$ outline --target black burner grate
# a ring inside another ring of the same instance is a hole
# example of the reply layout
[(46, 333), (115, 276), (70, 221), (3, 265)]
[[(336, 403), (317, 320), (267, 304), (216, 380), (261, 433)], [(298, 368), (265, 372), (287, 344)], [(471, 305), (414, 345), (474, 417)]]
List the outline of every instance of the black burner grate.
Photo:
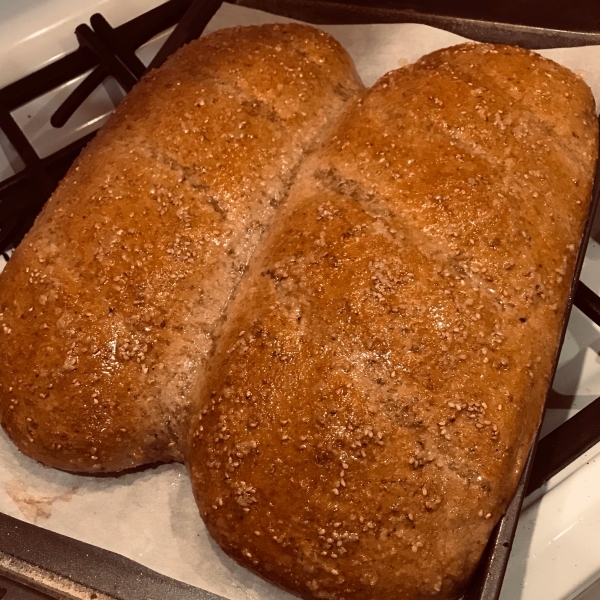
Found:
[[(34, 99), (81, 75), (88, 73), (74, 91), (52, 115), (51, 125), (62, 127), (78, 108), (107, 77), (111, 76), (128, 92), (147, 69), (135, 52), (157, 34), (177, 25), (148, 68), (159, 66), (178, 47), (199, 36), (223, 0), (170, 0), (164, 4), (114, 29), (101, 14), (92, 15), (89, 25), (81, 25), (75, 29), (80, 48), (36, 72), (0, 89), (0, 127), (25, 165), (24, 169), (0, 184), (0, 252), (7, 258), (30, 227), (43, 205), (80, 151), (94, 135), (87, 136), (42, 159), (12, 117), (12, 112)], [(146, 600), (174, 598), (218, 598), (204, 591), (170, 580), (121, 557), (10, 518), (0, 513), (0, 550), (123, 600), (142, 597)], [(470, 600), (494, 600), (498, 598), (523, 497), (539, 488), (562, 469), (600, 441), (600, 402), (599, 398), (538, 442), (535, 458), (533, 450), (515, 499), (495, 531), (479, 572), (466, 597)], [(600, 42), (600, 34), (551, 30), (441, 16), (402, 10), (372, 8), (312, 0), (293, 2), (289, 0), (249, 0), (248, 4), (315, 23), (406, 22), (422, 22), (461, 33), (474, 39), (519, 44), (527, 47), (574, 46)], [(574, 289), (574, 304), (595, 323), (600, 325), (600, 298), (580, 281)], [(28, 597), (26, 588), (3, 580), (0, 567), (0, 598), (45, 598), (33, 590)], [(596, 194), (600, 184), (597, 173)]]

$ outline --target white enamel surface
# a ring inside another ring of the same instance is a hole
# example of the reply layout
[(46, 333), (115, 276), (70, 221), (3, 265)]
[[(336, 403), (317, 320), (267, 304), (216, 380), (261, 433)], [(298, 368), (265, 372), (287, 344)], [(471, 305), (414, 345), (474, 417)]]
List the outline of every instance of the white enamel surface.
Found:
[(538, 500), (528, 502), (522, 513), (500, 600), (572, 599), (600, 577), (600, 445), (597, 445), (578, 461), (577, 467), (564, 479), (564, 473), (555, 481), (550, 482)]
[[(61, 473), (40, 467), (19, 454), (0, 432), (0, 511), (27, 520), (6, 492), (17, 481), (27, 486), (27, 493), (38, 498), (54, 498), (76, 486), (77, 491), (69, 502), (55, 501), (51, 517), (37, 521), (42, 526), (122, 554), (167, 575), (216, 592), (232, 599), (269, 599), (288, 597), (233, 564), (210, 542), (197, 514), (183, 467), (173, 465), (115, 478), (92, 479)], [(592, 600), (600, 597), (600, 540), (600, 446), (596, 446), (526, 501), (503, 589), (502, 600)], [(77, 47), (73, 30), (99, 11), (115, 26), (161, 3), (161, 0), (96, 0), (84, 3), (73, 0), (5, 0), (0, 3), (0, 88)], [(600, 395), (600, 330), (575, 308), (570, 321), (542, 432), (546, 434)], [(428, 51), (461, 41), (457, 36), (420, 25), (327, 26), (351, 52), (364, 79), (368, 85), (387, 70), (412, 61)], [(77, 83), (77, 78), (14, 112), (14, 117), (43, 157), (100, 126), (123, 95), (116, 83), (108, 81), (91, 96), (61, 131), (49, 126), (49, 117)], [(600, 46), (584, 49), (562, 49), (542, 52), (584, 75), (600, 99)], [(256, 11), (225, 5), (207, 28), (207, 32), (229, 25), (262, 23), (281, 19)], [(584, 263), (583, 281), (595, 291), (600, 292), (600, 236), (600, 224), (598, 220)], [(0, 132), (0, 181), (23, 168)], [(164, 40), (164, 34), (138, 52), (146, 65)], [(5, 264), (0, 256), (0, 272)]]
[(163, 3), (165, 0), (94, 0), (83, 2), (79, 0), (3, 0), (0, 4), (0, 39), (2, 43), (1, 55), (0, 88), (76, 49), (78, 45), (73, 32), (78, 25), (89, 22), (89, 17), (96, 12), (101, 12), (110, 24), (115, 27)]

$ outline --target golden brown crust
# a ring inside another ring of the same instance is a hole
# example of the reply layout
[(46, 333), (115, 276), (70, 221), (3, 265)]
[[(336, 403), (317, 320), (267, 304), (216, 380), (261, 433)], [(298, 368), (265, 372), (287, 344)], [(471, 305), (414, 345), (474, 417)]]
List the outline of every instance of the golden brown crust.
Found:
[(0, 280), (0, 412), (3, 427), (23, 452), (49, 465), (76, 471), (112, 471), (182, 456), (190, 384), (199, 378), (226, 304), (262, 234), (285, 197), (298, 165), (317, 137), (361, 85), (348, 55), (330, 36), (301, 24), (226, 29), (189, 44), (135, 87), (67, 175), (9, 263)]
[(301, 597), (349, 600), (455, 598), (470, 576), (493, 528), (512, 496), (542, 410), (557, 346), (575, 259), (589, 205), (598, 138), (593, 99), (586, 85), (565, 69), (528, 51), (508, 47), (469, 44), (437, 52), (406, 68), (386, 75), (347, 110), (332, 134), (304, 167), (274, 228), (269, 232), (228, 310), (228, 320), (218, 341), (203, 395), (204, 408), (192, 421), (189, 467), (200, 511), (215, 540), (236, 560)]

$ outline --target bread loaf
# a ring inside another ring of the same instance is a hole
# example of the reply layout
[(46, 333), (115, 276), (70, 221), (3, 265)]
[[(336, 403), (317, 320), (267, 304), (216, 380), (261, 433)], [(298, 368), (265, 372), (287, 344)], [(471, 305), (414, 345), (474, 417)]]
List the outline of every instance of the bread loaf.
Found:
[(361, 86), (350, 58), (337, 42), (323, 32), (303, 25), (271, 25), (223, 30), (192, 43), (174, 55), (161, 69), (149, 73), (132, 91), (68, 173), (0, 277), (0, 410), (2, 425), (21, 451), (48, 465), (73, 471), (115, 471), (151, 462), (180, 458), (185, 440), (190, 384), (201, 378), (222, 314), (257, 244), (286, 195), (298, 167), (319, 136)]
[(457, 598), (475, 568), (492, 530), (512, 497), (540, 418), (556, 353), (575, 261), (589, 207), (599, 137), (590, 88), (568, 70), (532, 52), (504, 46), (466, 44), (434, 53), (412, 65), (386, 75), (351, 105), (316, 153), (305, 163), (284, 208), (253, 261), (230, 306), (201, 395), (203, 409), (192, 419), (189, 467), (201, 515), (220, 546), (242, 564), (301, 597), (347, 600)]

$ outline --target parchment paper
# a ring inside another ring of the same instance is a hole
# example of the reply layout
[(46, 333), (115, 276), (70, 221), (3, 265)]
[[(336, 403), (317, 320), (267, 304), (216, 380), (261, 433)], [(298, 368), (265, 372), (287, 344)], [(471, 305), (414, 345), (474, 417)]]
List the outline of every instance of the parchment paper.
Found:
[[(216, 593), (232, 600), (280, 600), (291, 597), (238, 566), (221, 552), (209, 538), (196, 509), (185, 467), (175, 464), (164, 465), (131, 474), (104, 477), (78, 476), (43, 467), (19, 453), (0, 430), (0, 511), (20, 519), (121, 554), (163, 574)], [(430, 51), (464, 41), (461, 37), (421, 24), (382, 24), (378, 25), (327, 26), (321, 27), (336, 37), (350, 52), (365, 83), (369, 85), (386, 72), (412, 62)], [(600, 97), (600, 46), (546, 50), (542, 54), (565, 65), (583, 76), (593, 89), (597, 102)], [(288, 20), (255, 10), (224, 4), (207, 28), (206, 33), (225, 27)]]

